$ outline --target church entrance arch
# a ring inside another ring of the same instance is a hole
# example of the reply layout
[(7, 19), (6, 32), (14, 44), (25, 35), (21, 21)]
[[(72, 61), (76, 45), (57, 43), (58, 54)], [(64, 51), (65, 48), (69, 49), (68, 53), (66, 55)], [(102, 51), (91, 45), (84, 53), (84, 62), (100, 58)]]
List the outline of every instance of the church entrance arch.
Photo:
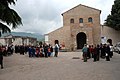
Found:
[(77, 49), (81, 49), (85, 46), (83, 45), (86, 44), (86, 38), (87, 38), (85, 33), (83, 32), (79, 32), (81, 33), (78, 33), (76, 37), (77, 43)]

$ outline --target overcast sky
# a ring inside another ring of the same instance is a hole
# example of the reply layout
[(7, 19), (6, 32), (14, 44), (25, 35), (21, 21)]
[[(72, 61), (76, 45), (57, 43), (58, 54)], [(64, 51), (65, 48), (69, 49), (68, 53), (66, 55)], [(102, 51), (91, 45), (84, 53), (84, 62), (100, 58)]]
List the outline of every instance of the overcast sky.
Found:
[(102, 11), (101, 14), (101, 24), (103, 24), (105, 19), (106, 19), (107, 15), (110, 14), (111, 9), (113, 4), (114, 4), (114, 0), (17, 0), (16, 4), (15, 6), (11, 6), (11, 8), (14, 8), (21, 17), (22, 18), (23, 26), (19, 26), (17, 29), (11, 30), (17, 32), (17, 31), (20, 32), (25, 32), (36, 33), (45, 34), (54, 30), (63, 26), (63, 19), (61, 14), (70, 9), (80, 4), (81, 4), (92, 7), (98, 9)]

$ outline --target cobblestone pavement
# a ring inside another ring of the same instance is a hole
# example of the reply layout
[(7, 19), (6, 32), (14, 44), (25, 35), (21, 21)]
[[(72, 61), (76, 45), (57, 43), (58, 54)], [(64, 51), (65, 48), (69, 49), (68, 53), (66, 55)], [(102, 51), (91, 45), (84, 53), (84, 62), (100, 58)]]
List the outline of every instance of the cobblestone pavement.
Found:
[[(114, 53), (114, 55), (110, 62), (109, 61), (105, 61), (105, 59), (99, 59), (101, 60), (97, 62), (93, 62), (93, 60), (91, 59), (88, 60), (88, 62), (84, 62), (82, 61), (80, 55), (81, 57), (81, 52), (60, 52), (58, 57), (42, 58), (29, 58), (27, 54), (25, 55), (14, 54), (14, 55), (8, 57), (4, 57), (4, 69), (0, 69), (0, 80), (120, 80), (120, 54)], [(71, 59), (74, 57), (80, 57), (80, 59)]]

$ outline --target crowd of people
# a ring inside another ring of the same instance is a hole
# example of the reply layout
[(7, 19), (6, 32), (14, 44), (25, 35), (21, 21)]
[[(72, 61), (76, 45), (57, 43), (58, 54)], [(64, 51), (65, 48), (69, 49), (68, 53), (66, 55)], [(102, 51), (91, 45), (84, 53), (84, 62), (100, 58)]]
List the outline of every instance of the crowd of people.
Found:
[(86, 62), (87, 62), (87, 59), (93, 58), (93, 62), (99, 61), (101, 59), (99, 58), (106, 59), (106, 61), (110, 61), (110, 57), (111, 59), (113, 55), (113, 45), (111, 44), (104, 44), (96, 45), (92, 46), (94, 45), (89, 45), (89, 46), (85, 44), (82, 50), (83, 54), (83, 61)]
[[(38, 47), (34, 46), (26, 46), (22, 45), (20, 46), (16, 45), (15, 48), (15, 53), (20, 53), (22, 55), (27, 54), (27, 52), (30, 58), (33, 57), (47, 57), (45, 58), (52, 56), (57, 57), (58, 56), (59, 46), (58, 44), (55, 44), (54, 49), (49, 43), (49, 45), (45, 43), (45, 44), (37, 46)], [(55, 54), (53, 54), (53, 51), (55, 51)]]
[[(13, 46), (14, 45), (4, 46), (0, 46), (0, 59), (1, 69), (3, 69), (3, 56), (8, 56), (13, 54), (14, 51), (17, 55), (19, 53), (21, 55), (28, 54), (30, 58), (35, 57), (43, 57), (47, 58), (51, 56), (58, 57), (58, 52), (60, 48), (61, 47), (57, 44), (56, 44), (53, 46), (52, 47), (49, 43), (49, 45), (45, 43), (41, 45), (40, 45), (36, 47), (37, 46), (32, 46), (28, 45), (30, 46), (20, 45), (21, 46), (17, 45)], [(104, 44), (96, 45), (92, 46), (94, 45), (89, 45), (89, 46), (85, 44), (82, 50), (83, 54), (83, 61), (86, 62), (87, 62), (88, 59), (93, 58), (94, 63), (95, 62), (100, 60), (100, 58), (105, 59), (107, 60), (105, 61), (110, 61), (110, 57), (111, 59), (113, 55), (113, 45), (111, 44)]]
[[(18, 45), (12, 46), (14, 45), (4, 46), (0, 46), (0, 61), (1, 69), (3, 69), (3, 56), (9, 56), (13, 54), (14, 51), (17, 55), (19, 53), (21, 55), (28, 54), (30, 58), (35, 57), (43, 57), (47, 58), (51, 56), (58, 57), (58, 53), (59, 49), (60, 48), (58, 44), (55, 44), (53, 48), (49, 43), (49, 45), (45, 43), (45, 44), (37, 46), (38, 47), (34, 46), (30, 46), (32, 45), (27, 46), (23, 45)], [(54, 50), (54, 55), (53, 53)]]

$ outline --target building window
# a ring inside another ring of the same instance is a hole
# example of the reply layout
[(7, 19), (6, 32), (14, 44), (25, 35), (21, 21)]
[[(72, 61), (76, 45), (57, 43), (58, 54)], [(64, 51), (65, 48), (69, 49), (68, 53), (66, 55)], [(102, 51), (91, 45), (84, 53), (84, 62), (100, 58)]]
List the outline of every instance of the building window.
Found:
[(48, 35), (45, 35), (45, 41), (50, 41), (48, 39)]
[(74, 19), (72, 19), (71, 18), (70, 23), (74, 23)]
[(83, 23), (83, 18), (80, 18), (79, 21), (79, 23)]
[(88, 19), (88, 22), (93, 22), (93, 20), (90, 16)]

